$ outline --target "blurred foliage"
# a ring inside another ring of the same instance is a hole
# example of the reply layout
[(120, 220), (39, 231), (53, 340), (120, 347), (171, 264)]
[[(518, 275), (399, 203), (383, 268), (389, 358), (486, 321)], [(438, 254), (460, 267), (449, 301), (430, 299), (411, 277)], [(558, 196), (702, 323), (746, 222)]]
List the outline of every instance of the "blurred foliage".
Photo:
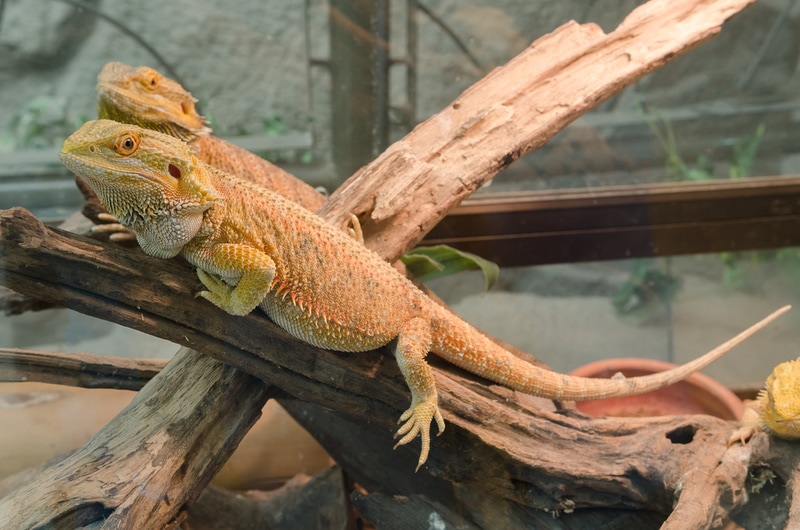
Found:
[(0, 151), (9, 151), (23, 149), (38, 149), (52, 147), (60, 147), (63, 140), (89, 119), (83, 115), (74, 115), (70, 112), (68, 100), (63, 97), (40, 95), (30, 101), (15, 113), (7, 127), (0, 135)]
[(681, 280), (669, 272), (669, 257), (661, 261), (661, 266), (655, 259), (643, 258), (635, 261), (634, 268), (629, 277), (615, 294), (612, 301), (616, 314), (626, 320), (638, 325), (646, 324), (661, 316), (673, 301), (681, 285)]
[[(698, 155), (695, 166), (688, 165), (679, 154), (674, 132), (671, 123), (662, 110), (656, 109), (646, 112), (639, 108), (639, 114), (646, 123), (659, 144), (666, 154), (665, 166), (668, 179), (674, 181), (707, 181), (714, 178), (714, 172), (706, 156), (702, 154)], [(737, 139), (731, 150), (731, 159), (728, 165), (728, 178), (737, 179), (748, 177), (765, 132), (764, 124), (759, 124), (755, 131), (750, 135)]]
[[(306, 164), (310, 164), (314, 162), (313, 151), (305, 149), (290, 149), (271, 152), (266, 155), (266, 159), (274, 163)], [(285, 135), (291, 132), (289, 128), (280, 116), (276, 115), (271, 115), (262, 121), (265, 136), (280, 136)], [(308, 119), (313, 122), (313, 117)]]

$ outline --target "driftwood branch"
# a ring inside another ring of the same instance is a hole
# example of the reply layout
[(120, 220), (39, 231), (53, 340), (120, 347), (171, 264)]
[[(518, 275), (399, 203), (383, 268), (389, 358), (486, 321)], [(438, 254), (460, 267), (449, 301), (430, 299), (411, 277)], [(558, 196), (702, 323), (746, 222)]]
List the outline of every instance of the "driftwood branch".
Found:
[[(158, 336), (195, 347), (272, 382), (304, 403), (284, 398), (283, 405), (303, 421), (333, 455), (369, 491), (388, 493), (415, 493), (464, 510), (477, 520), (498, 523), (510, 513), (520, 514), (520, 523), (542, 517), (540, 511), (561, 512), (605, 506), (646, 509), (669, 514), (678, 486), (691, 490), (686, 477), (711, 475), (729, 450), (725, 443), (733, 429), (729, 423), (709, 417), (661, 418), (650, 420), (593, 420), (556, 414), (538, 405), (529, 407), (508, 390), (485, 385), (448, 367), (436, 373), (448, 430), (436, 440), (430, 464), (419, 474), (412, 473), (417, 448), (405, 448), (389, 454), (395, 419), (408, 403), (407, 391), (392, 358), (373, 352), (343, 355), (316, 349), (291, 339), (259, 313), (240, 318), (223, 315), (191, 294), (199, 287), (186, 263), (160, 260), (44, 228), (30, 214), (18, 209), (0, 214), (0, 251), (4, 256), (7, 282), (16, 290), (52, 297), (91, 314), (120, 322)], [(185, 380), (188, 367), (173, 372)], [(21, 498), (36, 501), (35, 489)], [(37, 506), (17, 503), (11, 509)], [(152, 276), (161, 281), (154, 290)], [(113, 290), (123, 282), (126, 290)]]
[[(687, 482), (688, 487), (679, 498), (679, 504), (664, 527), (688, 528), (694, 520), (724, 521), (732, 505), (724, 501), (727, 492), (732, 492), (738, 504), (745, 502), (741, 497), (747, 493), (736, 485), (760, 481), (764, 484), (751, 485), (747, 488), (768, 488), (750, 505), (769, 499), (784, 498), (783, 483), (791, 488), (792, 507), (797, 505), (794, 489), (800, 456), (796, 455), (791, 444), (779, 442), (771, 445), (767, 436), (757, 435), (748, 446), (735, 446), (722, 455), (723, 461), (718, 462), (719, 453), (705, 453), (705, 465), (697, 468), (697, 474), (703, 475), (703, 480)], [(61, 354), (34, 350), (0, 349), (0, 381), (35, 381), (65, 384), (95, 388), (120, 388), (138, 390), (167, 362), (160, 360), (119, 358), (84, 354)], [(361, 513), (380, 528), (403, 528), (421, 526), (430, 511), (441, 513), (448, 522), (469, 526), (463, 518), (440, 503), (416, 494), (401, 501), (382, 494), (363, 495), (358, 493), (353, 500)], [(238, 527), (251, 527), (244, 521), (260, 521), (259, 527), (273, 520), (269, 506), (256, 499), (242, 499), (219, 490), (212, 490), (200, 497), (196, 506), (188, 510), (187, 528), (194, 528), (205, 523), (206, 527), (215, 528), (209, 521), (225, 521), (218, 514), (223, 509), (229, 524), (238, 520)], [(779, 505), (744, 512), (740, 521), (746, 527), (756, 526), (776, 528), (785, 523), (786, 513)], [(322, 492), (311, 490), (290, 501), (309, 507), (322, 505), (329, 508), (319, 516), (326, 520), (336, 516), (339, 503)], [(315, 411), (292, 400), (287, 400), (287, 406), (306, 415), (313, 414), (317, 422), (325, 423), (335, 430), (348, 430), (338, 418), (324, 411)], [(614, 520), (629, 521), (631, 514), (624, 510), (605, 510), (597, 522)], [(664, 517), (638, 514), (636, 519), (657, 525)], [(674, 443), (685, 443), (690, 433), (674, 433)], [(542, 513), (539, 521), (547, 527), (549, 515)], [(338, 491), (336, 482), (325, 477), (326, 484)], [(303, 509), (290, 512), (292, 518), (302, 517)], [(751, 466), (757, 469), (749, 480), (747, 475)], [(284, 506), (288, 499), (280, 497)], [(762, 519), (767, 513), (770, 521)]]
[[(736, 471), (724, 480), (714, 480), (716, 496), (732, 499), (725, 505), (704, 497), (698, 510), (677, 492), (702, 489), (692, 484), (721, 473), (718, 463), (736, 460), (725, 443), (733, 427), (726, 422), (703, 416), (630, 420), (591, 420), (571, 414), (556, 414), (539, 399), (532, 404), (508, 390), (480, 383), (449, 366), (436, 372), (448, 430), (434, 442), (431, 460), (417, 475), (412, 472), (418, 448), (412, 444), (390, 454), (395, 420), (408, 403), (408, 392), (391, 357), (375, 352), (346, 355), (323, 351), (294, 341), (259, 313), (242, 318), (225, 315), (192, 294), (201, 288), (190, 268), (181, 262), (161, 260), (47, 229), (21, 209), (0, 214), (0, 258), (5, 271), (2, 281), (14, 290), (138, 329), (202, 351), (242, 371), (233, 371), (231, 386), (245, 389), (250, 373), (292, 395), (281, 401), (371, 494), (403, 495), (446, 506), (473, 524), (488, 527), (529, 525), (532, 520), (567, 528), (620, 517), (607, 507), (643, 510), (666, 517), (677, 498), (679, 511), (671, 517), (690, 526), (705, 526), (742, 506), (743, 473)], [(361, 214), (369, 244), (387, 258), (397, 257), (453, 206), (517, 157), (544, 142), (581, 113), (663, 63), (716, 34), (721, 23), (750, 2), (745, 0), (677, 1), (654, 0), (633, 12), (618, 30), (606, 36), (594, 26), (569, 24), (536, 42), (532, 48), (479, 83), (351, 179), (324, 210), (329, 220), (340, 221), (351, 211)], [(82, 461), (84, 465), (71, 476), (76, 482), (69, 491), (84, 492), (79, 485), (93, 480), (85, 465), (93, 455), (87, 452), (0, 501), (0, 522), (18, 513), (39, 517), (31, 525), (48, 523), (46, 510), (57, 498), (53, 484), (67, 480), (61, 471)], [(223, 366), (189, 351), (161, 372), (170, 383), (154, 390), (161, 397), (196, 380), (206, 359), (215, 370)], [(231, 396), (227, 401), (208, 400), (194, 413), (246, 417), (248, 391), (266, 399), (266, 386), (253, 383), (254, 388), (232, 395), (216, 386), (208, 397)], [(170, 491), (170, 503), (157, 504), (164, 521), (175, 521), (197, 492), (204, 473), (184, 477), (177, 502), (173, 491), (157, 486), (156, 496)], [(211, 450), (195, 445), (193, 453), (175, 457), (219, 460), (235, 443)], [(97, 497), (90, 497), (126, 524), (138, 521)], [(77, 504), (68, 513), (71, 522), (90, 510)], [(231, 428), (235, 433), (248, 423), (240, 418)], [(380, 502), (384, 514), (398, 505)], [(181, 423), (190, 434), (200, 428)], [(101, 436), (113, 436), (111, 425)]]
[(640, 78), (716, 35), (725, 21), (754, 0), (652, 0), (633, 10), (616, 30), (606, 35), (596, 24), (568, 23), (537, 40), (527, 49), (468, 89), (450, 105), (424, 122), (345, 182), (330, 198), (319, 212), (341, 226), (346, 224), (351, 213), (359, 216), (366, 244), (392, 262), (415, 244), (454, 207), (522, 155), (540, 147), (571, 122)]
[(139, 390), (151, 379), (165, 367), (166, 361), (158, 359), (133, 359), (95, 355), (83, 353), (67, 354), (45, 351), (10, 348), (0, 348), (0, 382), (39, 382), (87, 388), (109, 388), (127, 390)]
[[(62, 461), (46, 469), (33, 480), (21, 486), (0, 502), (0, 528), (35, 528), (51, 524), (58, 528), (77, 528), (95, 521), (103, 521), (102, 528), (160, 528), (175, 522), (178, 514), (195, 500), (259, 415), (267, 396), (267, 385), (209, 357), (183, 349), (171, 362), (172, 369), (164, 370), (139, 392), (130, 405), (82, 448)], [(257, 407), (243, 407), (240, 402), (246, 395)], [(185, 371), (191, 366), (194, 377), (191, 381), (185, 378)], [(192, 423), (193, 429), (179, 429), (184, 423)], [(168, 422), (151, 420), (165, 417)]]

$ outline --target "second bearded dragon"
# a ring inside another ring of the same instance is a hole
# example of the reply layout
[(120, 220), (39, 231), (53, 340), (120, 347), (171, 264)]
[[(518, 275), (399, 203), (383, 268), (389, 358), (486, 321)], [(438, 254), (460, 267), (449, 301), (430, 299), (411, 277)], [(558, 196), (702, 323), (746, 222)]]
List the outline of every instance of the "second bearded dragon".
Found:
[(431, 352), (471, 372), (521, 392), (553, 399), (572, 400), (597, 399), (641, 393), (669, 385), (706, 366), (788, 308), (781, 310), (702, 357), (663, 373), (627, 379), (588, 379), (559, 374), (522, 361), (431, 300), (379, 256), (306, 209), (278, 195), (202, 163), (184, 142), (158, 132), (103, 119), (85, 124), (65, 141), (60, 157), (65, 165), (90, 185), (107, 209), (135, 232), (144, 252), (165, 259), (181, 254), (197, 268), (197, 274), (205, 289), (198, 294), (232, 315), (245, 315), (260, 306), (274, 322), (305, 343), (341, 352), (374, 350), (396, 339), (395, 357), (412, 395), (410, 407), (401, 415), (397, 446), (408, 443), (419, 435), (422, 443), (418, 467), (426, 461), (429, 451), (431, 422), (436, 421), (440, 433), (444, 430), (433, 373), (424, 356)]

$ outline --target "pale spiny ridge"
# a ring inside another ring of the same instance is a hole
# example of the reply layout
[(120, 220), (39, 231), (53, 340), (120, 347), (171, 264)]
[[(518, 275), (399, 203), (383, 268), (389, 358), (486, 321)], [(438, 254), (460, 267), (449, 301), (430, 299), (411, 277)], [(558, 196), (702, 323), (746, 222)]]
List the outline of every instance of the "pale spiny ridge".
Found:
[(485, 337), (468, 324), (431, 302), (431, 313), (435, 315), (433, 353), (461, 367), (495, 382), (522, 392), (551, 399), (586, 400), (625, 396), (642, 393), (673, 384), (716, 360), (743, 341), (789, 310), (790, 306), (783, 307), (756, 324), (704, 355), (685, 364), (664, 372), (631, 378), (608, 379), (575, 377), (546, 370), (521, 360)]

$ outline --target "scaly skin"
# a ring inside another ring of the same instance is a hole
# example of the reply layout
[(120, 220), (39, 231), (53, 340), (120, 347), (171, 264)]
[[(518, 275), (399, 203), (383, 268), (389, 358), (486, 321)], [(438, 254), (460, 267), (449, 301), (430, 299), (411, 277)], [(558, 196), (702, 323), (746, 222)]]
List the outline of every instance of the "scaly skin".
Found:
[(756, 432), (763, 431), (776, 437), (789, 440), (800, 440), (800, 359), (778, 364), (767, 379), (764, 387), (755, 401), (747, 407), (742, 419), (742, 426), (730, 437), (730, 444), (739, 441), (744, 442)]
[(429, 451), (430, 425), (435, 418), (440, 434), (445, 427), (439, 408), (433, 372), (424, 359), (429, 351), (471, 372), (519, 391), (548, 398), (573, 400), (596, 399), (640, 393), (671, 384), (713, 361), (755, 331), (754, 327), (702, 357), (670, 371), (638, 378), (588, 379), (554, 373), (522, 361), (431, 300), (379, 256), (299, 205), (200, 162), (182, 141), (154, 131), (105, 120), (86, 123), (65, 141), (60, 157), (66, 166), (87, 181), (110, 212), (135, 231), (141, 247), (149, 254), (167, 259), (180, 253), (197, 268), (198, 277), (207, 289), (198, 294), (232, 315), (246, 315), (259, 305), (282, 328), (297, 338), (319, 347), (343, 352), (373, 350), (397, 338), (395, 357), (412, 394), (411, 407), (401, 415), (397, 445), (404, 445), (420, 434), (422, 445), (418, 466), (425, 462)]
[(179, 84), (148, 67), (131, 67), (119, 62), (108, 62), (99, 74), (96, 88), (99, 118), (112, 120), (162, 132), (188, 142), (198, 159), (225, 172), (256, 183), (300, 204), (314, 212), (325, 203), (325, 197), (312, 187), (278, 167), (240, 147), (213, 136), (207, 122), (195, 109), (196, 99)]

